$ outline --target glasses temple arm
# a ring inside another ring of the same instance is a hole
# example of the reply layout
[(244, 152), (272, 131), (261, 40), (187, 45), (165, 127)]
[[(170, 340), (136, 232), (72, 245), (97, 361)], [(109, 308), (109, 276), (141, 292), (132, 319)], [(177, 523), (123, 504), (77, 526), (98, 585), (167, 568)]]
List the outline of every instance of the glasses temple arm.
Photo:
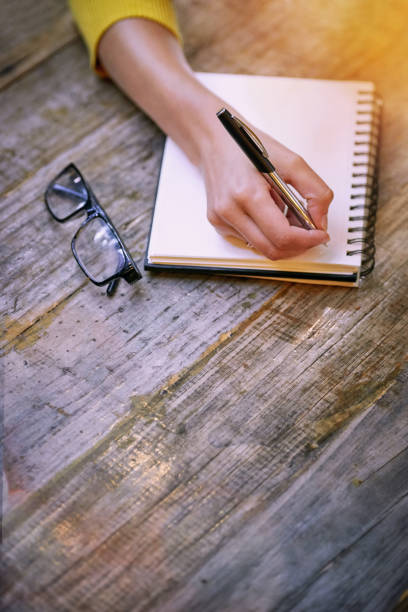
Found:
[(108, 285), (107, 290), (107, 295), (111, 298), (114, 294), (116, 290), (120, 280), (120, 278), (115, 278), (117, 279), (113, 279)]

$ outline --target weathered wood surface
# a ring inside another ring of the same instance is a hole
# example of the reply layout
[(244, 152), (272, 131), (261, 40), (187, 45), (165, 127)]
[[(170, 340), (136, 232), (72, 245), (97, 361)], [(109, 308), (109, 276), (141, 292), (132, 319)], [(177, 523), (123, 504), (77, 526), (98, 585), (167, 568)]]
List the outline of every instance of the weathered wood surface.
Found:
[(148, 273), (135, 287), (124, 285), (113, 300), (85, 281), (70, 255), (69, 244), (76, 222), (61, 227), (48, 218), (41, 196), (49, 179), (70, 160), (78, 162), (137, 260), (143, 257), (163, 143), (159, 130), (109, 83), (91, 75), (84, 50), (62, 2), (1, 3), (3, 30), (0, 55), (2, 72), (0, 106), (2, 154), (0, 159), (2, 292), (4, 395), (4, 464), (9, 488), (5, 500), (2, 607), (11, 611), (96, 610), (389, 610), (408, 601), (408, 484), (407, 343), (408, 115), (402, 111), (408, 100), (407, 9), (405, 2), (286, 2), (223, 2), (209, 9), (206, 2), (177, 2), (186, 50), (194, 69), (327, 78), (375, 80), (384, 100), (376, 269), (358, 291), (253, 280)]
[(46, 59), (55, 52), (76, 38), (78, 34), (67, 11), (64, 3), (47, 0), (42, 1), (40, 6), (30, 0), (2, 0), (1, 7), (0, 62), (0, 90), (19, 77)]

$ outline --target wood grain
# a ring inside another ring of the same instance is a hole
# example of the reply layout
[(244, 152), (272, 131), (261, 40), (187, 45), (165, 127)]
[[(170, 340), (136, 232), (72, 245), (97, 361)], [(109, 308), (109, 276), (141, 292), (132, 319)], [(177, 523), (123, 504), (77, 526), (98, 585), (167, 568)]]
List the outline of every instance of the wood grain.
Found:
[(202, 0), (176, 2), (187, 56), (196, 70), (346, 79), (373, 79), (384, 99), (376, 269), (358, 290), (198, 275), (146, 274), (134, 287), (123, 284), (113, 300), (84, 279), (68, 248), (77, 224), (59, 225), (49, 218), (42, 199), (47, 182), (70, 160), (78, 163), (138, 262), (142, 263), (161, 158), (163, 134), (109, 83), (89, 72), (87, 56), (62, 2), (21, 2), (15, 11), (11, 2), (2, 3), (1, 13), (7, 17), (0, 54), (0, 129), (3, 151), (0, 161), (0, 253), (2, 261), (2, 366), (4, 370), (4, 469), (7, 477), (4, 504), (2, 609), (13, 611), (196, 611), (344, 610), (385, 611), (404, 608), (408, 586), (408, 513), (407, 252), (405, 246), (408, 227), (408, 116), (401, 111), (408, 100), (406, 5), (403, 1), (309, 2), (226, 1), (210, 7)]
[(15, 80), (45, 60), (51, 55), (78, 37), (72, 18), (66, 9), (66, 3), (59, 0), (42, 1), (40, 6), (28, 0), (2, 0), (0, 11), (0, 20), (2, 24), (2, 29), (0, 43), (0, 90), (6, 87)]

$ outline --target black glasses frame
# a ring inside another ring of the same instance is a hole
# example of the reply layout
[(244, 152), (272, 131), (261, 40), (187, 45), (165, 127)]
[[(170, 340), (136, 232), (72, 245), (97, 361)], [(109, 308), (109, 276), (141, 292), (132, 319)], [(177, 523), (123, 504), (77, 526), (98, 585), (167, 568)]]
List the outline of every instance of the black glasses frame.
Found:
[[(70, 163), (50, 182), (45, 192), (45, 203), (48, 210), (52, 217), (57, 221), (61, 223), (68, 221), (86, 211), (86, 217), (78, 228), (73, 237), (71, 243), (72, 252), (79, 266), (83, 272), (91, 282), (98, 286), (108, 285), (107, 290), (107, 295), (112, 296), (116, 289), (120, 279), (124, 278), (128, 283), (132, 283), (142, 278), (141, 274), (119, 234), (116, 228), (103, 208), (99, 203), (90, 186), (74, 163)], [(116, 240), (123, 259), (122, 265), (115, 274), (102, 281), (98, 281), (86, 270), (79, 257), (76, 250), (76, 240), (82, 228), (93, 219), (98, 218), (103, 220), (109, 228)], [(50, 196), (53, 192), (58, 180), (65, 174), (73, 171), (78, 175), (82, 183), (86, 196), (84, 203), (77, 207), (73, 212), (66, 216), (61, 218), (56, 215), (53, 211), (50, 202)]]

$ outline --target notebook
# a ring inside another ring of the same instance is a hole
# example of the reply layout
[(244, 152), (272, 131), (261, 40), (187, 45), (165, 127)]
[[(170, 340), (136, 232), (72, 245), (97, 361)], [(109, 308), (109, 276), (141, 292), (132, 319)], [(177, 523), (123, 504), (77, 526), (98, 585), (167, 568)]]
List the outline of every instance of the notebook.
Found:
[(322, 245), (311, 249), (300, 256), (272, 261), (237, 240), (229, 240), (219, 235), (206, 218), (206, 194), (203, 179), (199, 171), (171, 139), (166, 139), (145, 261), (145, 270), (179, 270), (223, 274), (243, 275), (302, 282), (358, 286), (361, 278), (374, 268), (374, 234), (377, 194), (376, 169), (380, 116), (380, 104), (372, 82), (337, 81), (248, 75), (198, 73), (197, 77), (256, 127), (268, 133), (304, 158), (332, 189), (334, 194), (328, 217), (328, 229), (331, 239), (326, 248)]

